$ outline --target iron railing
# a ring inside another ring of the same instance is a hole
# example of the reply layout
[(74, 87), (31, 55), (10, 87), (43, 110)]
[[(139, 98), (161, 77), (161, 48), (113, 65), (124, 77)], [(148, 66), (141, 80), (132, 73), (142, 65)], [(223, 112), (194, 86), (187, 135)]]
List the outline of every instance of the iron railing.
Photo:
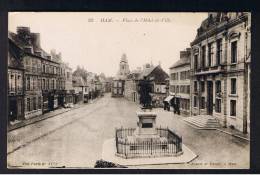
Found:
[(151, 157), (170, 156), (174, 156), (178, 155), (182, 153), (182, 137), (179, 136), (169, 129), (167, 128), (156, 128), (157, 132), (160, 137), (160, 139), (155, 139), (153, 138), (141, 140), (135, 139), (129, 139), (129, 136), (132, 137), (135, 130), (134, 128), (118, 128), (120, 129), (116, 129), (115, 135), (116, 149), (116, 153), (117, 155), (125, 158), (146, 157)]

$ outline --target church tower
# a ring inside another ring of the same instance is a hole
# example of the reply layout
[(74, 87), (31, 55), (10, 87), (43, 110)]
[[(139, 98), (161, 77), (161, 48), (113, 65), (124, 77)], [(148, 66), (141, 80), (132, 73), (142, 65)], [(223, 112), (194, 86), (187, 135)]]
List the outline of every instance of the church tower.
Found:
[(126, 54), (123, 54), (120, 61), (119, 65), (119, 69), (118, 76), (122, 78), (123, 79), (127, 78), (126, 77), (130, 72), (128, 63), (127, 59)]

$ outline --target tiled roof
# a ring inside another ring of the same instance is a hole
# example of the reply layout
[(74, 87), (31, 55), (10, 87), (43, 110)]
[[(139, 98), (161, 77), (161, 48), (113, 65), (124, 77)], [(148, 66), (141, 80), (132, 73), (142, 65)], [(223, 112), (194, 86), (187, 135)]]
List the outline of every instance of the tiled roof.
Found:
[(143, 79), (144, 77), (149, 75), (157, 66), (153, 67), (152, 67), (144, 69), (140, 74), (138, 79)]
[(186, 65), (189, 65), (190, 63), (190, 62), (189, 58), (183, 58), (179, 60), (173, 64), (170, 68), (170, 69), (175, 68)]
[[(34, 51), (42, 52), (42, 56), (41, 57), (46, 59), (50, 59), (47, 57), (51, 55), (48, 53), (36, 44), (34, 44), (30, 43), (32, 42), (34, 42), (36, 37), (35, 38), (36, 33), (30, 33), (30, 37), (29, 35), (27, 38), (31, 38), (27, 40), (25, 36), (25, 38), (20, 37), (19, 38), (17, 34), (9, 31), (8, 34), (8, 38), (15, 43), (18, 47), (22, 49), (29, 46), (33, 48)], [(53, 60), (51, 61), (58, 62), (57, 60)], [(35, 55), (35, 53), (31, 53), (29, 54)], [(32, 41), (30, 42), (29, 41), (30, 40)], [(36, 56), (38, 56), (37, 54)]]

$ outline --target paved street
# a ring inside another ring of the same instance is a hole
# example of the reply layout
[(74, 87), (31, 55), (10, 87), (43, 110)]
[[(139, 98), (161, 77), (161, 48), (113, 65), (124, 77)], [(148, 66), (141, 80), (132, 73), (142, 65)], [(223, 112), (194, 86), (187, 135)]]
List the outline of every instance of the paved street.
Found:
[[(80, 108), (72, 110), (62, 114), (36, 123), (25, 127), (14, 130), (8, 133), (8, 163), (9, 167), (32, 167), (37, 168), (54, 167), (85, 168), (94, 166), (95, 161), (101, 158), (102, 148), (103, 142), (107, 139), (114, 137), (115, 131), (115, 127), (136, 127), (137, 118), (135, 111), (139, 109), (138, 105), (123, 98), (111, 98), (109, 93), (104, 96), (93, 103), (87, 104)], [(133, 167), (134, 168), (209, 168), (209, 164), (213, 168), (249, 168), (249, 142), (239, 139), (218, 131), (212, 130), (198, 130), (188, 125), (181, 120), (181, 116), (176, 116), (171, 112), (167, 112), (160, 109), (153, 109), (158, 113), (157, 126), (167, 126), (182, 135), (184, 144), (199, 156), (193, 161), (188, 164), (149, 165), (151, 166)]]

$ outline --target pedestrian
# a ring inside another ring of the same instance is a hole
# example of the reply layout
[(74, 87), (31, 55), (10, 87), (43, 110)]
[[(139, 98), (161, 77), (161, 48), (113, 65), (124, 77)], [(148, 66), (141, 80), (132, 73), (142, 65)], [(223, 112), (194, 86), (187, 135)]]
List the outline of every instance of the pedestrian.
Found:
[(173, 98), (170, 102), (171, 102), (171, 106), (173, 107), (173, 112), (176, 113), (176, 106)]

